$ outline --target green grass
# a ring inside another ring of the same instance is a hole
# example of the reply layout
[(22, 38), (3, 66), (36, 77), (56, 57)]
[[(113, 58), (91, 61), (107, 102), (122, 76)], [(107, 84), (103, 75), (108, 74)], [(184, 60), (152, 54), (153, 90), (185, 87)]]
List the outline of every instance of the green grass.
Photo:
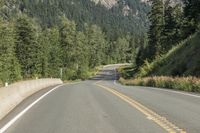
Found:
[[(123, 74), (121, 74), (120, 82), (125, 85), (146, 86), (164, 88), (179, 90), (191, 92), (200, 92), (200, 33), (198, 32), (174, 47), (166, 54), (162, 55), (161, 56), (156, 58), (153, 62), (149, 63), (150, 62), (145, 61), (145, 63), (141, 68), (140, 66), (139, 71), (135, 72), (134, 68), (129, 67), (121, 68), (120, 67), (118, 71)], [(132, 71), (129, 70), (134, 70)]]
[(138, 74), (137, 72), (136, 77), (143, 77), (151, 75), (162, 76), (194, 76), (199, 77), (200, 75), (200, 33), (197, 33), (195, 34), (179, 44), (171, 49), (168, 53), (161, 56), (157, 58), (152, 62), (150, 63), (146, 61), (144, 65), (140, 68)]
[(165, 88), (178, 90), (192, 92), (200, 92), (200, 78), (192, 77), (172, 77), (160, 76), (158, 77), (154, 76), (156, 77), (151, 77), (139, 78), (126, 80), (122, 78), (120, 78), (119, 82), (125, 85), (143, 86), (156, 87), (161, 88)]

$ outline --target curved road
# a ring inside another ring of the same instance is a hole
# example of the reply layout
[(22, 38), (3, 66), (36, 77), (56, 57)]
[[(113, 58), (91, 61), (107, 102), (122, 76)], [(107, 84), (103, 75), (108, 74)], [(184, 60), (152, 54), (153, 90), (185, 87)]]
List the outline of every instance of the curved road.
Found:
[[(90, 80), (74, 84), (64, 85), (56, 89), (47, 95), (33, 106), (23, 115), (18, 119), (3, 132), (8, 133), (168, 133), (186, 133), (184, 132), (193, 133), (200, 133), (200, 96), (187, 93), (146, 87), (135, 87), (123, 86), (115, 82), (117, 75), (115, 71), (116, 66), (107, 66), (97, 76)], [(0, 127), (3, 127), (25, 108), (44, 94), (51, 90), (53, 88), (47, 88), (30, 97), (23, 102), (6, 117), (0, 122)]]

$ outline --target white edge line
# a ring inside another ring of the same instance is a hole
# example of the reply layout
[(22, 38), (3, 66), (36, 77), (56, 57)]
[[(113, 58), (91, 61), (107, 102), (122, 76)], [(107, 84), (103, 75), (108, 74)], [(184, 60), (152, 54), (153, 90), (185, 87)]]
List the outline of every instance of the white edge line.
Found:
[(6, 124), (0, 129), (0, 133), (3, 133), (12, 125), (22, 116), (30, 109), (41, 100), (46, 96), (58, 88), (65, 85), (66, 84), (61, 84), (63, 85), (59, 85), (55, 87), (49, 91), (44, 94), (35, 101), (32, 103), (22, 111), (18, 114)]
[(200, 96), (199, 95), (191, 94), (185, 92), (181, 92), (174, 90), (170, 90), (163, 88), (164, 89), (158, 88), (147, 87), (154, 90), (159, 90), (168, 92), (180, 94), (188, 96), (197, 97), (195, 98), (200, 98)]
[(121, 84), (117, 81), (119, 80), (114, 80), (114, 84), (119, 87), (123, 86), (125, 86)]
[[(158, 90), (169, 92), (173, 93), (180, 94), (188, 96), (197, 97), (195, 98), (200, 98), (200, 96), (199, 95), (191, 94), (185, 92), (181, 92), (174, 90), (169, 90), (165, 88), (161, 89), (162, 88), (156, 88), (148, 87), (149, 89)], [(117, 85), (118, 85), (117, 81), (115, 80), (114, 79), (114, 84)], [(115, 77), (116, 75), (116, 68), (115, 70)], [(138, 86), (141, 87), (147, 87), (145, 86)], [(121, 84), (120, 83), (120, 85), (121, 85)]]
[[(132, 87), (144, 87), (149, 89), (152, 89), (152, 90), (160, 90), (160, 91), (170, 92), (171, 93), (181, 94), (186, 96), (191, 96), (191, 97), (200, 98), (200, 95), (190, 94), (186, 92), (180, 92), (175, 90), (170, 90), (165, 88), (153, 88), (153, 87), (147, 87), (147, 86), (132, 86)], [(121, 84), (119, 84), (116, 82), (116, 80), (114, 82), (115, 85), (121, 85)], [(123, 86), (123, 85), (122, 85)]]

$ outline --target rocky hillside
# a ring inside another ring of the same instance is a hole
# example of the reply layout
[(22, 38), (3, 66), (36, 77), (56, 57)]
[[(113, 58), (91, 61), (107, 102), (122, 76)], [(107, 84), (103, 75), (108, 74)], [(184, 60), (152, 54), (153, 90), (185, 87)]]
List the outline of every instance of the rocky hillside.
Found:
[(99, 3), (103, 5), (109, 9), (116, 5), (117, 5), (118, 1), (116, 0), (90, 0), (96, 3), (97, 5)]
[[(117, 2), (123, 1), (125, 5), (126, 1), (124, 0), (90, 0), (96, 3), (97, 5), (99, 3), (103, 5), (108, 8), (112, 8), (112, 7), (117, 5), (119, 3)], [(140, 0), (142, 4), (143, 3), (147, 3), (149, 1), (147, 0)]]

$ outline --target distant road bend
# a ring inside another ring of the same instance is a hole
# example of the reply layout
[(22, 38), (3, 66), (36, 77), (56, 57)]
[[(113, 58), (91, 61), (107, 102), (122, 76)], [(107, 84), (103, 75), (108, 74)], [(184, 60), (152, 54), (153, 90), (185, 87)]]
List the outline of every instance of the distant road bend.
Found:
[[(77, 83), (60, 86), (53, 90), (50, 87), (33, 95), (24, 101), (0, 122), (0, 133), (6, 133), (187, 133), (200, 133), (200, 96), (187, 93), (168, 90), (164, 90), (155, 88), (139, 87), (123, 86), (115, 82), (117, 75), (115, 71), (117, 65), (105, 67), (97, 76), (90, 80)], [(31, 104), (31, 107), (27, 109)]]

